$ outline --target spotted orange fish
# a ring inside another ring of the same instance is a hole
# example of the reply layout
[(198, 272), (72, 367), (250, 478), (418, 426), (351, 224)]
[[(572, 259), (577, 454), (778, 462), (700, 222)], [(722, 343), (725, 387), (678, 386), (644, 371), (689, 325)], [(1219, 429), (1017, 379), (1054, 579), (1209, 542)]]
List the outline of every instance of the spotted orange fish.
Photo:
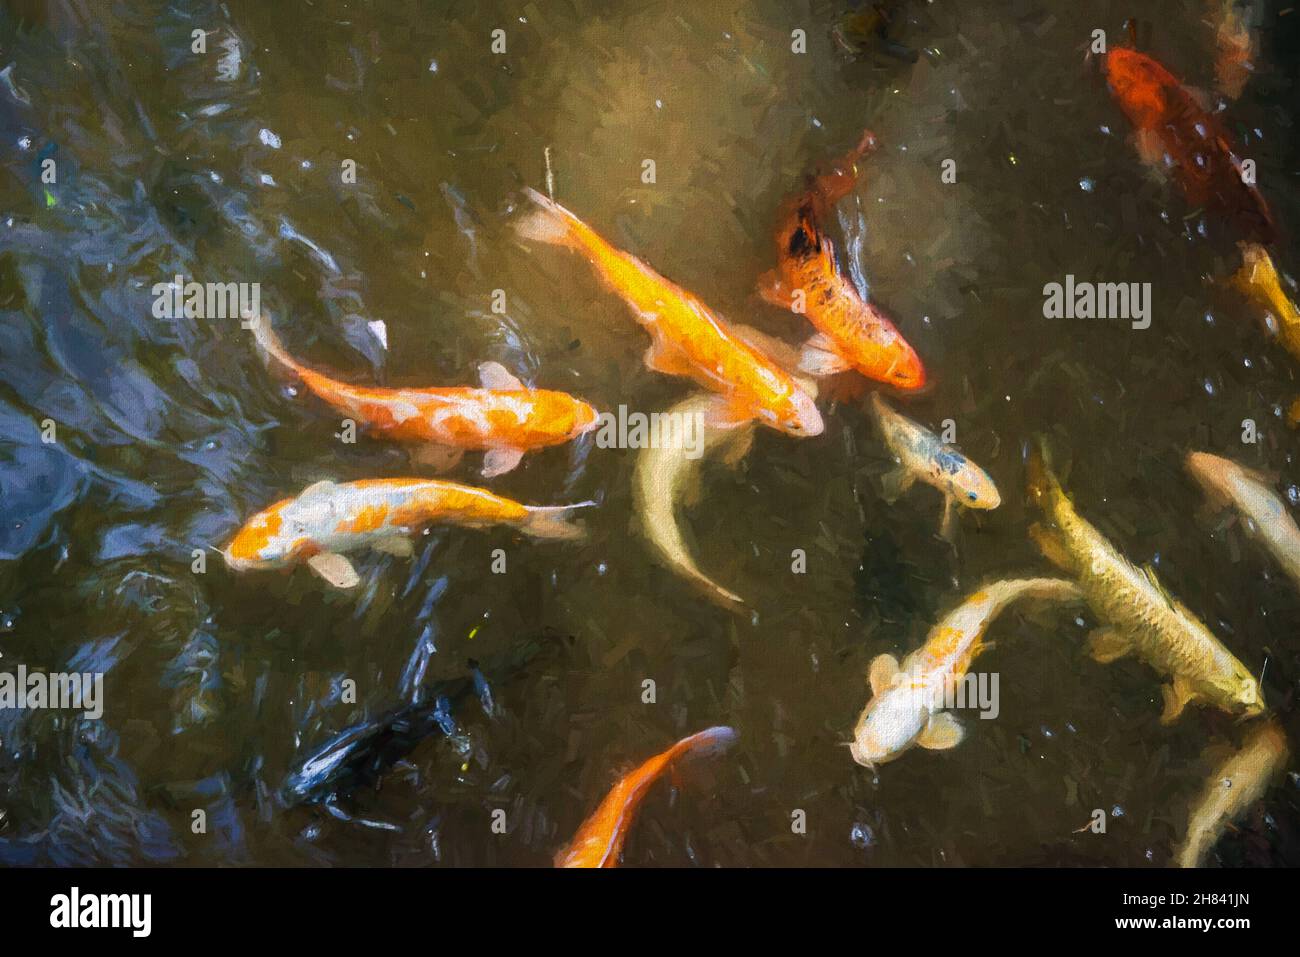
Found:
[(1146, 162), (1169, 173), (1192, 204), (1224, 215), (1243, 238), (1266, 244), (1276, 239), (1276, 227), (1266, 201), (1254, 186), (1243, 181), (1241, 163), (1220, 121), (1156, 59), (1135, 49), (1120, 47), (1111, 49), (1105, 56), (1104, 71), (1111, 93), (1135, 129), (1139, 153)]
[(647, 791), (662, 774), (678, 760), (686, 756), (719, 753), (732, 745), (737, 737), (735, 730), (725, 726), (715, 726), (685, 738), (621, 778), (593, 813), (581, 826), (571, 843), (555, 855), (554, 866), (568, 868), (616, 868), (630, 826), (639, 806)]
[(803, 347), (798, 368), (814, 376), (826, 376), (853, 368), (868, 377), (908, 392), (925, 386), (926, 374), (920, 358), (891, 321), (879, 308), (862, 297), (851, 280), (840, 271), (832, 241), (825, 235), (823, 225), (832, 214), (836, 203), (851, 192), (857, 180), (857, 162), (875, 146), (875, 138), (868, 130), (857, 147), (810, 181), (807, 189), (782, 203), (776, 234), (778, 265), (759, 279), (759, 294), (769, 303), (805, 315), (818, 332)]
[(526, 239), (572, 248), (588, 259), (602, 279), (626, 301), (653, 339), (645, 355), (646, 367), (665, 374), (689, 378), (720, 397), (705, 415), (710, 425), (721, 428), (735, 427), (754, 420), (798, 437), (821, 434), (824, 424), (814, 400), (815, 386), (798, 381), (768, 353), (774, 343), (751, 330), (727, 323), (695, 296), (654, 271), (649, 265), (610, 244), (570, 211), (530, 188), (526, 192), (537, 208), (517, 220), (517, 231)]
[(457, 387), (410, 389), (395, 389), (353, 386), (309, 369), (287, 353), (264, 316), (252, 321), (252, 330), (261, 350), (331, 406), (384, 437), (416, 446), (414, 459), (443, 469), (454, 464), (465, 450), (486, 451), (482, 473), (488, 479), (516, 468), (525, 452), (564, 443), (596, 427), (599, 414), (590, 405), (563, 392), (528, 388), (496, 361), (479, 365), (482, 388)]
[(373, 479), (346, 483), (323, 481), (312, 485), (293, 498), (281, 500), (255, 515), (240, 529), (223, 553), (227, 566), (236, 571), (271, 569), (304, 563), (331, 585), (344, 589), (356, 586), (360, 578), (344, 553), (370, 548), (405, 557), (413, 553), (412, 538), (432, 524), (446, 524), (475, 528), (508, 525), (536, 538), (571, 539), (582, 537), (582, 529), (570, 522), (571, 512), (595, 502), (555, 507), (527, 506), (479, 488), (442, 481), (419, 479)]

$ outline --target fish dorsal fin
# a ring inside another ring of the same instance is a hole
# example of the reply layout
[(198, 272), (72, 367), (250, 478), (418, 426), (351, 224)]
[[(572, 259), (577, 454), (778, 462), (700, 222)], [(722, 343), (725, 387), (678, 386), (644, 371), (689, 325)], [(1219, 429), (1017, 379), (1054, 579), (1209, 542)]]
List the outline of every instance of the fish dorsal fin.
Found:
[(1155, 569), (1149, 565), (1144, 564), (1138, 568), (1142, 574), (1167, 605), (1172, 608), (1175, 606), (1175, 600), (1166, 590), (1162, 583), (1158, 579)]
[(964, 737), (964, 730), (958, 719), (948, 712), (938, 712), (931, 716), (928, 724), (917, 739), (917, 745), (929, 750), (946, 750), (957, 746)]
[(869, 668), (868, 679), (873, 695), (880, 695), (892, 687), (899, 673), (900, 666), (896, 658), (889, 654), (881, 654), (872, 661)]
[(517, 391), (526, 389), (523, 383), (498, 362), (488, 361), (480, 364), (478, 368), (481, 383), (484, 388), (507, 391)]
[(410, 558), (414, 552), (414, 547), (410, 538), (401, 534), (394, 534), (374, 541), (373, 546), (378, 551), (401, 558)]

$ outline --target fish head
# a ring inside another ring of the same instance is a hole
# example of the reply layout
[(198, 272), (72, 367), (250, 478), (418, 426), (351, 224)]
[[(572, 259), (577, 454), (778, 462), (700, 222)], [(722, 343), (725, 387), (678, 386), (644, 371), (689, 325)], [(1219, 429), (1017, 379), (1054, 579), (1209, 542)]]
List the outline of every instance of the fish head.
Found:
[(1232, 483), (1240, 473), (1240, 469), (1232, 461), (1204, 452), (1192, 452), (1187, 455), (1185, 462), (1188, 471), (1214, 501), (1222, 503), (1233, 500)]
[(985, 471), (955, 450), (945, 447), (936, 454), (936, 465), (941, 475), (947, 475), (949, 492), (957, 503), (968, 508), (987, 510), (996, 509), (1001, 503), (1000, 494), (995, 484)]
[(1243, 718), (1250, 718), (1262, 714), (1266, 708), (1261, 687), (1255, 677), (1243, 668), (1235, 670), (1230, 691), (1232, 701)]
[(893, 760), (910, 747), (923, 730), (929, 715), (928, 704), (924, 689), (914, 688), (912, 682), (902, 678), (904, 673), (900, 672), (900, 680), (896, 685), (873, 699), (860, 718), (849, 746), (850, 755), (856, 763), (869, 768)]
[(901, 336), (897, 338), (895, 347), (896, 355), (888, 374), (890, 385), (901, 391), (916, 391), (924, 388), (927, 382), (927, 374), (921, 359), (914, 349)]
[(815, 398), (801, 388), (795, 387), (781, 404), (778, 411), (772, 416), (775, 425), (788, 434), (800, 437), (810, 437), (820, 435), (824, 430), (824, 421), (816, 405)]
[(243, 525), (222, 553), (228, 567), (237, 571), (276, 568), (292, 562), (308, 543), (307, 528), (294, 508), (295, 500), (290, 499), (279, 502), (256, 514)]
[(1104, 73), (1111, 92), (1133, 124), (1142, 129), (1151, 129), (1160, 124), (1168, 109), (1166, 90), (1177, 85), (1177, 81), (1167, 70), (1151, 57), (1132, 48), (1116, 47), (1109, 50), (1104, 60)]

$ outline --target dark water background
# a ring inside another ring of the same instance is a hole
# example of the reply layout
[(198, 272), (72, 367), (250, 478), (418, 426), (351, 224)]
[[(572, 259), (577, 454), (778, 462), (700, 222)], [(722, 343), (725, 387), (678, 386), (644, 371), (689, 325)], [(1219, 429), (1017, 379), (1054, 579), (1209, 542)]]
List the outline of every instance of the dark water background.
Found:
[[(728, 722), (741, 734), (731, 754), (650, 793), (625, 851), (628, 865), (1166, 864), (1211, 765), (1202, 749), (1238, 736), (1225, 717), (1200, 709), (1162, 728), (1157, 676), (1135, 661), (1100, 667), (1080, 649), (1090, 622), (1069, 612), (1004, 615), (979, 667), (1001, 673), (1002, 711), (949, 753), (912, 752), (873, 778), (843, 748), (865, 699), (869, 660), (915, 647), (937, 616), (985, 579), (1046, 569), (1026, 536), (1022, 450), (1035, 431), (1052, 434), (1080, 509), (1185, 600), (1263, 681), (1296, 747), (1300, 596), (1242, 531), (1203, 521), (1180, 457), (1196, 447), (1274, 471), (1294, 498), (1300, 474), (1281, 410), (1300, 389), (1295, 362), (1264, 336), (1258, 313), (1213, 282), (1236, 268), (1231, 237), (1144, 170), (1084, 47), (1094, 27), (1119, 42), (1133, 3), (980, 0), (909, 4), (894, 36), (921, 51), (916, 64), (878, 54), (851, 62), (829, 40), (840, 4), (765, 0), (649, 3), (20, 2), (0, 23), (0, 340), (0, 649), (5, 667), (106, 671), (106, 717), (96, 723), (65, 712), (0, 711), (0, 863), (546, 864), (621, 771), (695, 729)], [(935, 385), (904, 410), (930, 426), (953, 417), (960, 443), (1002, 486), (1003, 508), (965, 521), (957, 553), (937, 538), (938, 495), (920, 488), (887, 507), (878, 480), (889, 465), (859, 399), (829, 407), (825, 435), (801, 442), (764, 431), (740, 472), (708, 466), (705, 498), (689, 515), (701, 567), (752, 601), (752, 617), (719, 610), (657, 564), (637, 529), (630, 488), (635, 453), (579, 444), (533, 455), (492, 488), (534, 504), (600, 499), (585, 544), (528, 543), (507, 532), (438, 531), (410, 561), (367, 556), (356, 594), (331, 593), (308, 573), (231, 576), (216, 558), (196, 576), (190, 549), (222, 544), (256, 508), (318, 480), (409, 474), (405, 452), (377, 441), (340, 444), (336, 415), (270, 379), (236, 320), (154, 319), (151, 286), (172, 278), (261, 283), (263, 303), (293, 352), (352, 381), (410, 385), (470, 383), (476, 363), (495, 358), (532, 383), (575, 392), (601, 408), (664, 409), (687, 386), (642, 368), (645, 337), (577, 259), (519, 246), (507, 226), (521, 187), (544, 185), (544, 149), (551, 147), (558, 200), (726, 314), (797, 341), (807, 327), (752, 297), (755, 276), (770, 266), (773, 211), (809, 167), (845, 151), (868, 124), (884, 144), (841, 214), (847, 252), (925, 360)], [(1224, 114), (1284, 228), (1278, 264), (1297, 269), (1295, 41), (1300, 14), (1266, 3), (1262, 71)], [(449, 696), (441, 724), (383, 775), (319, 801), (303, 762), (337, 736), (416, 702), (425, 723), (439, 692)], [(1187, 0), (1139, 4), (1153, 52), (1191, 85), (1212, 86), (1214, 45), (1209, 6)], [(1042, 319), (1041, 287), (1065, 276), (1154, 283), (1154, 323)], [(1300, 864), (1297, 780), (1289, 774), (1215, 851), (1223, 863)], [(1097, 807), (1113, 812), (1106, 835), (1077, 833)], [(468, 678), (472, 658), (492, 691), (490, 712)], [(1261, 424), (1258, 446), (1240, 444), (1242, 418)], [(53, 157), (59, 183), (42, 190), (40, 160)], [(487, 573), (496, 547), (508, 550), (508, 575)], [(210, 30), (206, 55), (189, 52), (193, 29)], [(791, 29), (807, 30), (808, 54), (790, 53)], [(939, 184), (943, 159), (957, 160), (958, 184)], [(793, 548), (808, 552), (808, 574), (791, 574)], [(494, 28), (507, 30), (507, 54), (489, 52)], [(208, 833), (191, 834), (193, 809), (208, 811)], [(340, 183), (342, 160), (357, 161), (358, 183)], [(492, 810), (506, 810), (508, 834), (490, 832)], [(45, 418), (57, 422), (57, 444), (38, 441)], [(644, 158), (656, 160), (657, 183), (640, 182)], [(657, 704), (640, 702), (644, 679), (657, 682)], [(807, 812), (807, 834), (791, 833), (793, 810)], [(367, 327), (386, 323), (388, 351)]]

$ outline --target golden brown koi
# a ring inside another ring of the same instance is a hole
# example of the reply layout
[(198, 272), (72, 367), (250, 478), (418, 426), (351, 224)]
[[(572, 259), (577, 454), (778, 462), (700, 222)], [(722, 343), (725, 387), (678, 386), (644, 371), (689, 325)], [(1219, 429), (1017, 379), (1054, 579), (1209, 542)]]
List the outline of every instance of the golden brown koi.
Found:
[(1191, 611), (1167, 593), (1151, 568), (1137, 569), (1101, 533), (1078, 514), (1038, 449), (1029, 462), (1029, 497), (1044, 511), (1045, 523), (1032, 525), (1030, 534), (1048, 559), (1079, 581), (1091, 610), (1103, 626), (1089, 638), (1089, 651), (1103, 665), (1133, 653), (1157, 671), (1174, 679), (1163, 688), (1164, 706), (1161, 721), (1172, 723), (1189, 703), (1209, 704), (1235, 715), (1254, 716), (1264, 712), (1263, 694), (1258, 681)]

